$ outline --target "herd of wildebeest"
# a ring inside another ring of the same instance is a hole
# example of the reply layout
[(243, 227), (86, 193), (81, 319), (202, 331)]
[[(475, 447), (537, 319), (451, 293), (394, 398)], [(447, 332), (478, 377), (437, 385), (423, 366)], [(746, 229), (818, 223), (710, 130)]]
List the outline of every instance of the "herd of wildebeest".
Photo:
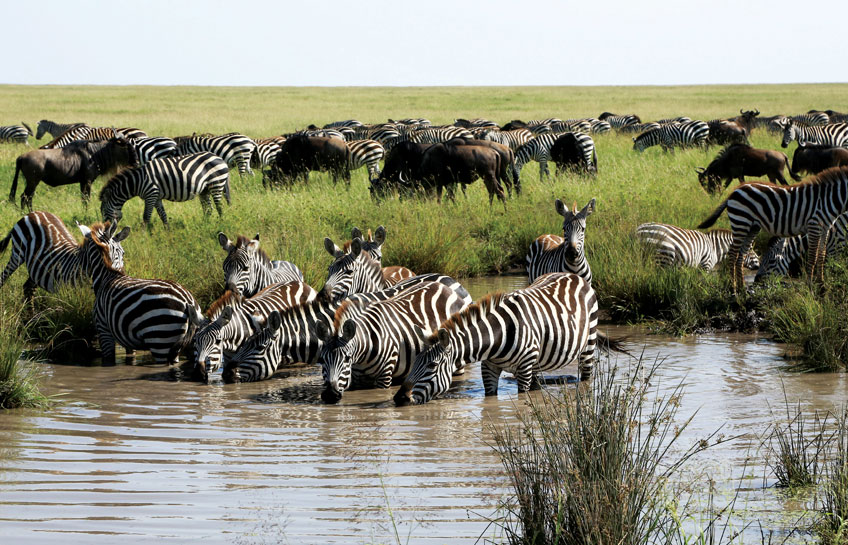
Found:
[[(730, 260), (734, 289), (744, 284), (741, 268), (758, 269), (757, 279), (769, 273), (789, 274), (806, 256), (808, 272), (820, 279), (825, 256), (841, 249), (846, 239), (848, 190), (848, 115), (830, 110), (765, 118), (756, 110), (740, 110), (740, 115), (706, 122), (679, 117), (644, 123), (638, 116), (604, 113), (597, 118), (512, 121), (502, 126), (484, 119), (457, 119), (453, 125), (435, 126), (422, 117), (369, 125), (351, 119), (256, 141), (240, 133), (153, 137), (134, 127), (92, 127), (83, 123), (38, 122), (37, 139), (50, 132), (54, 140), (17, 158), (10, 199), (13, 203), (20, 174), (26, 181), (20, 207), (30, 209), (0, 242), (0, 253), (12, 244), (11, 259), (0, 277), (0, 287), (22, 263), (29, 269), (23, 292), (29, 301), (38, 286), (52, 292), (61, 284), (89, 278), (95, 295), (94, 320), (104, 363), (114, 363), (117, 344), (130, 354), (148, 349), (156, 362), (172, 364), (184, 352), (195, 375), (208, 382), (219, 373), (226, 383), (269, 379), (280, 367), (296, 362), (321, 363), (324, 387), (320, 398), (334, 404), (350, 387), (401, 385), (394, 399), (398, 405), (423, 403), (444, 393), (469, 364), (480, 362), (486, 395), (496, 395), (501, 372), (514, 374), (521, 392), (538, 387), (541, 374), (577, 362), (580, 380), (591, 377), (596, 350), (623, 351), (621, 343), (597, 331), (598, 304), (584, 247), (586, 220), (595, 210), (595, 198), (579, 209), (556, 199), (556, 212), (563, 217), (563, 236), (548, 234), (536, 238), (526, 255), (530, 286), (508, 293), (491, 293), (475, 303), (457, 280), (437, 273), (417, 274), (402, 266), (382, 267), (382, 247), (389, 232), (382, 226), (364, 233), (354, 227), (351, 240), (339, 246), (327, 237), (323, 243), (331, 257), (326, 284), (320, 292), (305, 284), (299, 267), (287, 261), (272, 261), (260, 247), (259, 238), (217, 236), (224, 253), (225, 292), (204, 314), (190, 292), (174, 281), (134, 278), (124, 273), (122, 241), (131, 233), (128, 227), (118, 230), (123, 203), (136, 196), (145, 201), (144, 224), (149, 224), (154, 208), (167, 224), (163, 202), (199, 198), (206, 212), (230, 200), (229, 169), (235, 165), (242, 176), (262, 168), (263, 185), (278, 188), (306, 182), (311, 171), (326, 171), (350, 185), (350, 170), (367, 167), (372, 199), (454, 196), (455, 190), (482, 178), (491, 202), (521, 192), (520, 171), (531, 160), (539, 162), (540, 176), (548, 176), (547, 162), (591, 177), (599, 174), (594, 135), (612, 132), (633, 134), (633, 149), (724, 146), (697, 178), (707, 192), (720, 192), (735, 178), (742, 183), (699, 228), (710, 227), (726, 209), (732, 228), (705, 232), (657, 223), (638, 225), (635, 235), (653, 249), (658, 264), (713, 268), (726, 259)], [(100, 195), (103, 223), (78, 227), (84, 238), (80, 244), (55, 214), (32, 211), (33, 194), (39, 181), (52, 186), (78, 183), (86, 203), (95, 178), (109, 174)], [(783, 152), (750, 147), (747, 138), (756, 129), (782, 134), (782, 147), (797, 139), (799, 145), (791, 162)], [(27, 143), (34, 132), (25, 125), (0, 127), (0, 140)], [(753, 238), (763, 229), (773, 235), (762, 262), (752, 249)], [(802, 183), (787, 186), (784, 170), (798, 183), (802, 172), (814, 175)], [(767, 177), (769, 182), (745, 182), (745, 177)]]

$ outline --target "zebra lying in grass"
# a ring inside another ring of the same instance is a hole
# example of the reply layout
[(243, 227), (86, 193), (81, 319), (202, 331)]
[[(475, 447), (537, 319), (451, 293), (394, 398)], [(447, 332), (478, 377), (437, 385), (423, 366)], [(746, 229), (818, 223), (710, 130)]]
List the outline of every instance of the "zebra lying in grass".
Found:
[[(755, 277), (755, 282), (763, 280), (765, 276), (772, 274), (783, 276), (800, 274), (803, 269), (803, 262), (809, 249), (809, 241), (807, 235), (803, 234), (792, 237), (772, 237), (767, 246), (767, 250)], [(844, 251), (848, 237), (848, 214), (841, 214), (836, 219), (827, 236), (826, 251), (827, 258)]]
[[(716, 229), (706, 233), (665, 224), (657, 223), (647, 223), (637, 226), (636, 233), (637, 237), (643, 242), (653, 247), (657, 264), (661, 266), (671, 266), (678, 265), (701, 268), (705, 270), (712, 270), (726, 259), (732, 240), (732, 231), (725, 229)], [(756, 253), (752, 249), (745, 255), (744, 267), (754, 270), (759, 268), (760, 262)]]

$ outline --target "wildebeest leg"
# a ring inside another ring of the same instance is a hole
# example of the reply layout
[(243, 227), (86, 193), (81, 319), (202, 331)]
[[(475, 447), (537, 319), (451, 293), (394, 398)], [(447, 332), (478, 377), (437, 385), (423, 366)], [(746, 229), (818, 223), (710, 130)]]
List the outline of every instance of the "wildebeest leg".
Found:
[(769, 181), (773, 183), (777, 182), (783, 185), (788, 185), (788, 184), (781, 171), (776, 173), (772, 173), (768, 174)]
[(88, 208), (88, 204), (90, 199), (92, 182), (87, 180), (80, 181), (80, 186), (81, 196), (84, 207)]
[(35, 190), (35, 185), (31, 189), (29, 183), (21, 196), (21, 210), (26, 209), (30, 212), (32, 212), (32, 205), (33, 197)]

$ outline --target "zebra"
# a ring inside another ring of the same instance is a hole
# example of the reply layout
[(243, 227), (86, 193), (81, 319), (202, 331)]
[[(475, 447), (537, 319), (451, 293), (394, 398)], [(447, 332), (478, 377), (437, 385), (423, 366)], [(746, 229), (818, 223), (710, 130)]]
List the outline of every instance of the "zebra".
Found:
[[(707, 271), (715, 269), (726, 257), (732, 241), (732, 231), (725, 229), (716, 229), (705, 233), (660, 223), (647, 223), (637, 226), (636, 233), (637, 237), (643, 242), (651, 246), (654, 250), (655, 261), (658, 265), (668, 267), (678, 265), (700, 268)], [(744, 267), (754, 270), (759, 268), (760, 262), (756, 253), (752, 250), (745, 255)]]
[(698, 228), (707, 228), (713, 225), (720, 215), (727, 209), (733, 235), (729, 256), (732, 269), (732, 285), (735, 294), (738, 284), (743, 285), (742, 266), (743, 257), (749, 250), (755, 237), (761, 229), (773, 235), (786, 237), (801, 234), (807, 234), (809, 241), (807, 256), (807, 269), (809, 276), (823, 283), (823, 266), (826, 255), (826, 235), (838, 216), (848, 210), (848, 167), (833, 167), (794, 186), (780, 186), (763, 182), (751, 182), (739, 185), (730, 195)]
[(821, 126), (831, 124), (831, 119), (827, 113), (822, 111), (818, 111), (816, 112), (809, 112), (805, 114), (790, 116), (788, 119), (796, 125), (809, 127), (814, 126)]
[(657, 124), (664, 125), (676, 123), (687, 123), (692, 121), (692, 119), (688, 117), (684, 116), (677, 116), (679, 117), (661, 119), (656, 121)]
[(481, 118), (477, 118), (469, 120), (460, 118), (461, 119), (455, 119), (453, 125), (458, 127), (462, 127), (467, 129), (478, 128), (499, 128), (499, 125), (490, 120)]
[(208, 382), (210, 375), (219, 369), (222, 365), (253, 332), (253, 316), (265, 319), (274, 311), (281, 311), (294, 306), (311, 302), (317, 297), (317, 291), (301, 281), (272, 284), (250, 298), (246, 298), (228, 289), (206, 312), (207, 317), (195, 312), (193, 307), (187, 307), (187, 311), (197, 330), (193, 338), (195, 361), (195, 370), (204, 382)]
[(634, 124), (625, 126), (618, 130), (623, 134), (641, 134), (650, 130), (657, 129), (663, 127), (659, 123), (653, 122), (642, 124)]
[(60, 124), (49, 120), (43, 119), (38, 122), (36, 131), (36, 140), (41, 140), (47, 133), (56, 138), (60, 136), (72, 127), (83, 125), (85, 123), (72, 123)]
[(369, 139), (364, 140), (358, 140), (348, 141), (347, 144), (350, 151), (349, 158), (349, 170), (354, 171), (366, 165), (369, 175), (369, 181), (376, 178), (380, 175), (379, 163), (383, 158), (385, 152), (384, 148), (379, 142)]
[(406, 119), (395, 120), (389, 119), (388, 122), (393, 124), (419, 126), (429, 126), (432, 124), (430, 120), (425, 118), (404, 118)]
[[(356, 227), (352, 228), (351, 235), (351, 240), (344, 243), (341, 249), (333, 244), (334, 249), (332, 254), (335, 259), (351, 252), (351, 247), (353, 239), (359, 238), (362, 242), (362, 250), (366, 252), (376, 261), (382, 263), (382, 246), (385, 241), (386, 235), (386, 228), (381, 224), (373, 235), (369, 228), (366, 236)], [(415, 276), (414, 272), (407, 268), (402, 266), (391, 266), (387, 267), (382, 267), (382, 274), (388, 288), (402, 281)]]
[(706, 149), (709, 128), (706, 122), (700, 121), (693, 121), (685, 124), (669, 124), (645, 132), (633, 139), (634, 143), (633, 147), (635, 151), (641, 152), (654, 145), (660, 145), (664, 151), (673, 151), (673, 147), (684, 147), (695, 146)]
[(254, 140), (256, 145), (251, 155), (251, 167), (261, 168), (269, 167), (274, 164), (281, 149), (282, 144), (286, 141), (286, 137), (281, 136)]
[[(317, 363), (323, 343), (314, 333), (319, 322), (333, 323), (335, 314), (342, 301), (329, 301), (320, 297), (312, 302), (287, 309), (281, 313), (272, 312), (264, 324), (257, 320), (258, 331), (240, 346), (223, 370), (222, 375), (225, 382), (251, 382), (269, 378), (283, 362)], [(453, 289), (463, 300), (464, 305), (470, 304), (471, 299), (464, 287), (452, 278), (436, 274), (420, 275), (378, 292), (353, 294), (346, 300), (350, 301), (371, 302), (385, 300), (423, 283), (438, 282)], [(351, 313), (364, 307), (349, 308)]]
[[(550, 150), (553, 144), (562, 134), (560, 133), (547, 133), (538, 135), (517, 149), (515, 153), (515, 170), (518, 175), (523, 166), (531, 160), (539, 161), (539, 175), (540, 179), (544, 179), (550, 176), (549, 168), (547, 163), (550, 161)], [(582, 149), (582, 153), (587, 165), (593, 165), (595, 156), (594, 141), (590, 136), (578, 133), (574, 133)]]
[(384, 148), (387, 153), (393, 146), (401, 141), (402, 137), (401, 133), (396, 126), (378, 126), (369, 128), (365, 131), (355, 132), (354, 139), (370, 139), (379, 142)]
[(310, 128), (283, 135), (288, 138), (298, 135), (313, 136), (319, 137), (334, 138), (346, 141), (349, 140), (348, 135), (352, 136), (357, 132), (352, 128), (342, 127), (338, 127), (330, 129), (320, 129), (316, 128)]
[(634, 125), (638, 125), (642, 123), (641, 119), (636, 114), (616, 115), (609, 112), (605, 112), (599, 116), (599, 120), (607, 122), (613, 129), (620, 130), (626, 127)]
[(354, 119), (350, 119), (352, 120), (339, 121), (328, 123), (323, 126), (324, 129), (331, 129), (341, 127), (354, 129), (363, 126), (363, 123)]
[(227, 255), (222, 265), (225, 283), (228, 289), (245, 297), (252, 297), (260, 291), (274, 283), (303, 282), (303, 274), (296, 265), (288, 261), (271, 261), (265, 251), (260, 248), (259, 233), (251, 240), (244, 236), (237, 236), (234, 244), (223, 232), (219, 232), (216, 237), (220, 245)]
[(585, 255), (585, 230), (587, 217), (594, 212), (596, 199), (592, 198), (578, 213), (576, 202), (570, 212), (561, 200), (557, 199), (555, 203), (556, 212), (564, 217), (563, 226), (563, 237), (550, 234), (543, 235), (537, 238), (531, 245), (526, 258), (526, 265), (530, 284), (547, 273), (556, 272), (567, 272), (574, 273), (585, 279), (591, 285), (592, 277), (591, 269)]
[(583, 133), (588, 134), (591, 129), (591, 125), (588, 121), (582, 120), (567, 120), (550, 124), (549, 127), (552, 133), (567, 133), (565, 132)]
[(109, 243), (113, 236), (116, 225), (95, 224), (91, 228), (79, 227), (90, 243), (83, 245), (82, 261), (84, 270), (91, 279), (95, 299), (94, 308), (94, 323), (104, 364), (115, 364), (115, 343), (125, 347), (128, 356), (133, 356), (135, 350), (149, 350), (157, 363), (176, 363), (181, 350), (189, 344), (195, 328), (185, 309), (188, 305), (199, 312), (199, 307), (191, 293), (177, 283), (164, 280), (142, 279), (131, 277), (114, 267), (109, 257)]
[[(791, 237), (772, 237), (767, 244), (767, 250), (755, 277), (757, 283), (770, 273), (785, 276), (793, 272), (801, 270), (801, 259), (808, 251), (808, 237), (802, 234)], [(826, 256), (829, 257), (843, 251), (848, 241), (848, 214), (839, 214), (828, 233), (826, 247)]]
[(169, 138), (163, 137), (143, 137), (128, 141), (130, 145), (135, 148), (139, 163), (142, 165), (153, 160), (165, 157), (171, 157), (177, 155), (177, 146), (175, 141)]
[(114, 137), (119, 137), (130, 140), (147, 137), (146, 133), (139, 129), (131, 127), (123, 127), (119, 128), (111, 127), (91, 127), (85, 124), (78, 124), (70, 127), (70, 128), (50, 142), (41, 146), (40, 149), (51, 149), (62, 148), (73, 142), (85, 140), (90, 141), (103, 141), (108, 140)]
[[(454, 138), (458, 138), (473, 139), (473, 134), (467, 129), (460, 127), (446, 127), (444, 128), (427, 128), (414, 131), (408, 134), (407, 140), (416, 143), (428, 143), (433, 144), (445, 142)], [(392, 143), (396, 144), (403, 140), (403, 134), (400, 139)]]
[(187, 136), (175, 138), (178, 154), (184, 155), (206, 151), (219, 156), (231, 167), (235, 164), (240, 175), (253, 174), (250, 165), (250, 157), (256, 145), (249, 137), (238, 133), (231, 133), (220, 136)]
[(451, 289), (440, 283), (428, 282), (406, 290), (389, 299), (368, 304), (355, 301), (344, 301), (336, 311), (332, 328), (327, 322), (317, 322), (316, 335), (323, 345), (319, 358), (325, 387), (320, 398), (326, 403), (337, 403), (348, 388), (373, 381), (378, 388), (389, 388), (394, 380), (405, 378), (416, 355), (424, 347), (416, 329), (421, 328), (429, 332), (436, 329), (448, 317), (464, 308), (462, 299)]
[(33, 135), (32, 129), (27, 124), (22, 122), (22, 125), (0, 126), (0, 141), (7, 141), (17, 143), (25, 144), (29, 145), (28, 140), (29, 136)]
[(487, 130), (478, 135), (479, 139), (484, 140), (493, 141), (507, 146), (515, 152), (523, 145), (530, 141), (535, 135), (529, 130), (522, 127), (517, 129), (504, 131), (496, 130)]
[[(5, 238), (0, 241), (0, 255), (4, 252), (11, 240), (12, 249), (9, 261), (0, 277), (0, 288), (22, 263), (27, 265), (28, 277), (23, 287), (25, 301), (31, 302), (36, 286), (54, 294), (61, 284), (76, 284), (84, 273), (82, 265), (83, 246), (91, 240), (85, 238), (82, 244), (78, 243), (68, 230), (60, 218), (48, 212), (36, 211), (23, 216), (13, 227)], [(124, 251), (120, 243), (130, 234), (130, 228), (126, 227), (106, 241), (109, 256), (114, 268), (122, 270), (124, 266)], [(104, 229), (114, 231), (114, 226), (107, 223)], [(83, 229), (84, 233), (91, 230), (93, 226)]]
[(526, 288), (509, 293), (488, 294), (479, 302), (452, 316), (440, 326), (437, 332), (426, 339), (427, 349), (416, 356), (412, 369), (394, 397), (395, 405), (423, 404), (449, 390), (453, 372), (459, 366), (476, 361), (482, 361), (482, 377), (486, 396), (497, 395), (499, 378), (504, 370), (515, 375), (520, 393), (539, 388), (539, 373), (564, 367), (577, 359), (580, 381), (591, 377), (596, 344), (603, 350), (623, 351), (618, 342), (610, 340), (597, 331), (598, 317), (597, 296), (589, 283), (579, 276), (571, 273), (552, 273), (541, 277)]
[(836, 123), (824, 126), (804, 127), (785, 119), (777, 123), (783, 130), (783, 137), (781, 146), (786, 149), (793, 140), (797, 140), (799, 146), (814, 145), (818, 145), (830, 147), (848, 147), (848, 123)]
[(143, 223), (149, 227), (154, 207), (163, 222), (167, 226), (167, 216), (163, 206), (162, 200), (181, 202), (199, 197), (205, 215), (211, 214), (211, 199), (220, 217), (223, 213), (221, 201), (222, 195), (230, 205), (229, 170), (223, 159), (207, 151), (188, 155), (156, 159), (142, 166), (123, 170), (109, 180), (100, 192), (101, 212), (104, 219), (122, 219), (122, 207), (127, 200), (137, 196), (144, 200)]

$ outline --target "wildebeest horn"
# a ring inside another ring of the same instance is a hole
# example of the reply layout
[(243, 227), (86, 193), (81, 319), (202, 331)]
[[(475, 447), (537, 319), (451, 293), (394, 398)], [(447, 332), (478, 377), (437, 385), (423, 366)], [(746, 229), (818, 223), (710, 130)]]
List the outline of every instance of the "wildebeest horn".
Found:
[(698, 173), (700, 173), (705, 172), (706, 168), (702, 167), (695, 167), (695, 171)]
[(755, 109), (755, 114), (753, 115), (757, 116), (761, 113), (760, 112), (758, 109)]
[(407, 180), (404, 179), (403, 173), (401, 170), (398, 175), (400, 182), (404, 184), (407, 184)]

